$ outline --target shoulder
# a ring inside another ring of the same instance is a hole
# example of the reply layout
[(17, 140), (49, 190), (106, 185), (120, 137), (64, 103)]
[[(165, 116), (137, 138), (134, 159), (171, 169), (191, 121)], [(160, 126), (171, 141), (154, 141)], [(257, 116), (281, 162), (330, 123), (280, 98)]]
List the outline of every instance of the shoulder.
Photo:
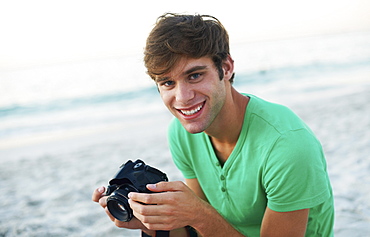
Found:
[(301, 129), (305, 129), (310, 130), (303, 120), (288, 107), (280, 104), (270, 102), (259, 98), (255, 96), (249, 95), (251, 99), (249, 104), (247, 108), (247, 115), (249, 119), (249, 122), (253, 123), (252, 128), (253, 126), (257, 129), (261, 130), (261, 128), (268, 128), (272, 129), (279, 134), (282, 134), (288, 131), (296, 130)]
[(273, 149), (274, 153), (282, 153), (286, 160), (291, 161), (295, 160), (301, 162), (306, 159), (310, 157), (313, 159), (323, 156), (322, 149), (321, 145), (315, 136), (310, 131), (305, 128), (299, 128), (301, 129), (290, 130), (283, 133), (279, 137), (274, 145)]
[(308, 179), (308, 177), (316, 177), (322, 175), (324, 178), (326, 170), (326, 163), (324, 154), (320, 143), (311, 133), (304, 129), (295, 130), (286, 132), (280, 136), (270, 150), (264, 165), (265, 177), (268, 180), (278, 179), (280, 181), (290, 177), (291, 178), (304, 177)]

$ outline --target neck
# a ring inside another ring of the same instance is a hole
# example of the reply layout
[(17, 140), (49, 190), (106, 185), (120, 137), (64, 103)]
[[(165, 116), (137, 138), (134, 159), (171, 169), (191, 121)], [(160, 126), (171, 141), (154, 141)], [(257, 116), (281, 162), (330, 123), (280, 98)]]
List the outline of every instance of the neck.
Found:
[(209, 128), (205, 132), (210, 138), (214, 148), (216, 154), (221, 164), (225, 162), (230, 155), (236, 144), (240, 134), (243, 124), (245, 112), (247, 105), (249, 101), (249, 98), (239, 93), (231, 86), (231, 92), (225, 102), (224, 106), (215, 120)]

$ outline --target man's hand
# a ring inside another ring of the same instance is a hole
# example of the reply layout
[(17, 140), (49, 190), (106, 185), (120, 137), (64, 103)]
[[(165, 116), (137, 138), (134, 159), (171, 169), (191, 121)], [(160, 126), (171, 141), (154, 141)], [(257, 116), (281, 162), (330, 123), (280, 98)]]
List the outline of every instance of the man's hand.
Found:
[(105, 187), (100, 187), (96, 189), (95, 189), (93, 193), (92, 198), (93, 201), (98, 203), (104, 208), (106, 213), (109, 217), (115, 224), (117, 227), (131, 229), (140, 229), (150, 235), (154, 233), (153, 232), (148, 230), (138, 219), (134, 217), (131, 221), (127, 222), (123, 222), (116, 219), (111, 215), (107, 207), (106, 201), (108, 196), (105, 196)]
[(155, 184), (146, 185), (148, 189), (157, 193), (135, 193), (133, 192), (129, 194), (129, 204), (133, 210), (133, 214), (149, 229), (154, 230), (170, 230), (180, 228), (188, 225), (192, 225), (196, 215), (199, 211), (199, 208), (203, 205), (208, 205), (202, 200), (186, 185), (182, 182), (177, 181), (173, 182), (162, 182)]
[[(188, 236), (187, 231), (183, 227), (188, 225), (193, 227), (198, 231), (201, 236), (242, 236), (239, 232), (234, 229), (212, 206), (205, 201), (206, 199), (196, 179), (191, 180), (187, 180), (189, 187), (182, 182), (178, 181), (172, 182), (162, 182), (155, 184), (148, 184), (147, 188), (156, 193), (137, 193), (133, 192), (129, 193), (129, 203), (135, 217), (129, 222), (122, 222), (114, 218), (109, 212), (106, 206), (107, 196), (104, 195), (105, 190), (104, 186), (95, 190), (92, 196), (92, 200), (99, 203), (105, 210), (110, 219), (114, 222), (116, 226), (123, 228), (134, 229), (140, 229), (150, 235), (155, 235), (155, 230), (171, 230), (171, 236)], [(195, 194), (192, 190), (195, 190)]]

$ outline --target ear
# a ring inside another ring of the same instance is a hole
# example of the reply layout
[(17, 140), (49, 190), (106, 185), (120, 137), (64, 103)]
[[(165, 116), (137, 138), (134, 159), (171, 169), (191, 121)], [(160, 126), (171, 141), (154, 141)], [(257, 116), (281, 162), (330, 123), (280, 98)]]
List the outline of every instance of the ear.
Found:
[(231, 79), (234, 72), (234, 61), (229, 54), (226, 59), (223, 62), (222, 69), (223, 67), (224, 75), (224, 80), (229, 80)]

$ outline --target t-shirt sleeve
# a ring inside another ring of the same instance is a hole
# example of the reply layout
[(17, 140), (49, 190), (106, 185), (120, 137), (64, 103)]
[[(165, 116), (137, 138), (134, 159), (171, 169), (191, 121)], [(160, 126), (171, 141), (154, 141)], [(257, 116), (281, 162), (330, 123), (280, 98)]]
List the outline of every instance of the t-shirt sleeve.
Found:
[(183, 176), (187, 179), (192, 179), (197, 177), (192, 167), (189, 157), (187, 157), (189, 153), (186, 149), (187, 140), (186, 139), (187, 135), (179, 121), (174, 118), (169, 127), (168, 132), (168, 140), (169, 146), (173, 160), (178, 169), (182, 172)]
[(274, 211), (283, 212), (292, 211), (302, 209), (311, 208), (320, 204), (330, 197), (330, 189), (326, 169), (326, 164), (322, 149), (320, 144), (314, 136), (304, 129), (294, 131), (290, 131), (282, 135), (276, 142), (270, 152), (270, 154), (266, 161), (264, 169), (263, 181), (268, 201), (267, 206)]

